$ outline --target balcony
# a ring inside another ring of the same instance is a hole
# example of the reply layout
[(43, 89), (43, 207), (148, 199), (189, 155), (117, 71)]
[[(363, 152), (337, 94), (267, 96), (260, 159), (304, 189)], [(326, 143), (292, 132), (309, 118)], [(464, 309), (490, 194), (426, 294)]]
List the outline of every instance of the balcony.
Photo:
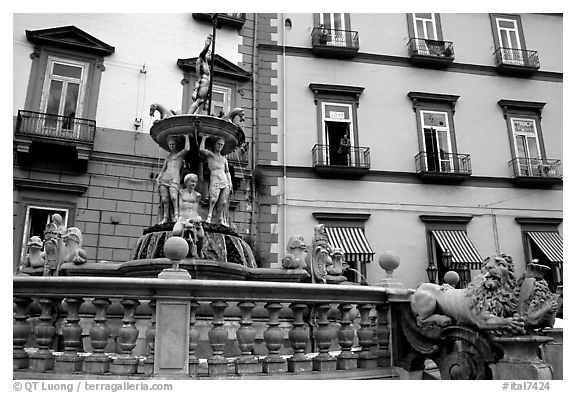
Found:
[(315, 27), (312, 31), (312, 49), (315, 54), (320, 55), (343, 57), (352, 57), (359, 51), (359, 43), (358, 32), (356, 31), (329, 29), (321, 27)]
[[(245, 22), (246, 18), (246, 13), (218, 13), (218, 27), (221, 27), (223, 25), (238, 29), (242, 28)], [(192, 15), (194, 19), (207, 21), (211, 22), (214, 14), (212, 13), (193, 13)]]
[(14, 134), (14, 144), (18, 153), (23, 153), (28, 154), (31, 146), (33, 142), (57, 145), (71, 146), (75, 148), (78, 159), (86, 161), (90, 158), (93, 148), (96, 125), (96, 121), (69, 116), (61, 116), (43, 113), (21, 110), (19, 110)]
[(435, 182), (459, 182), (471, 176), (471, 165), (470, 156), (467, 154), (439, 153), (441, 154), (434, 153), (420, 152), (415, 157), (416, 171), (421, 178), (425, 180), (429, 180)]
[(452, 42), (416, 38), (412, 38), (408, 43), (408, 52), (411, 63), (424, 66), (443, 68), (449, 66), (454, 60), (454, 50)]
[(361, 176), (368, 173), (370, 169), (370, 149), (367, 147), (351, 147), (349, 154), (339, 152), (339, 146), (334, 146), (317, 144), (313, 147), (312, 152), (313, 167), (315, 172), (321, 175), (328, 177), (349, 178)]
[(536, 186), (543, 186), (543, 187), (561, 183), (563, 175), (561, 161), (556, 159), (540, 159), (520, 158), (516, 157), (508, 163), (511, 178), (513, 182), (519, 185)]
[(13, 379), (168, 379), (175, 378), (192, 380), (219, 379), (400, 379), (395, 363), (397, 354), (391, 354), (393, 346), (399, 342), (400, 328), (398, 316), (402, 305), (408, 300), (409, 290), (379, 286), (368, 286), (213, 280), (190, 280), (162, 278), (56, 277), (14, 276), (13, 281), (14, 320), (13, 325)]
[(530, 75), (536, 72), (540, 67), (538, 55), (536, 51), (508, 48), (498, 48), (494, 53), (497, 70), (502, 73), (520, 75)]

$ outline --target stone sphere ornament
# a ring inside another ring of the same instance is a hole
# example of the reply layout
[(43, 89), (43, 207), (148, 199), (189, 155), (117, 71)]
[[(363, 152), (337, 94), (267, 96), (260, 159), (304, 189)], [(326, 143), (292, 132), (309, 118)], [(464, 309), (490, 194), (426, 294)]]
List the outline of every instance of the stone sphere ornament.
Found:
[(385, 270), (388, 275), (391, 275), (396, 268), (400, 265), (400, 259), (399, 255), (395, 252), (390, 250), (386, 250), (379, 257), (379, 264), (382, 269)]
[(460, 278), (457, 272), (453, 271), (447, 271), (443, 278), (443, 282), (450, 285), (454, 287), (456, 287), (456, 286), (460, 280)]
[(164, 247), (164, 253), (166, 257), (173, 261), (175, 260), (179, 261), (187, 256), (189, 249), (188, 244), (184, 238), (175, 236), (166, 240)]

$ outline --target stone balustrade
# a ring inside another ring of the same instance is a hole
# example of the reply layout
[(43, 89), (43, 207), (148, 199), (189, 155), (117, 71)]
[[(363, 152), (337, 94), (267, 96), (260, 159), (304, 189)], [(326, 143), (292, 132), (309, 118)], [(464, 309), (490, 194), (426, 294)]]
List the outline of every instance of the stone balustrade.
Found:
[(389, 288), (372, 286), (305, 284), (297, 283), (165, 279), (160, 278), (50, 277), (14, 276), (13, 281), (14, 304), (13, 349), (14, 377), (44, 379), (83, 376), (87, 378), (168, 378), (172, 375), (187, 378), (221, 379), (226, 378), (282, 379), (333, 378), (397, 378), (391, 363), (391, 330), (396, 323), (389, 318), (394, 301), (405, 301), (407, 293)]

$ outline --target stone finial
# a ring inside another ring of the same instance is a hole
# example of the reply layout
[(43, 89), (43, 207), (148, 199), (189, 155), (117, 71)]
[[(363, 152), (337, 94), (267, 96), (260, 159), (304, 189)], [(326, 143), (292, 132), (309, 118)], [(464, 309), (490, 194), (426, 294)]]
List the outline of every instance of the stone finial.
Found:
[(170, 259), (172, 263), (172, 267), (168, 269), (164, 269), (158, 276), (159, 278), (182, 279), (190, 279), (191, 277), (189, 273), (185, 270), (180, 268), (179, 265), (180, 261), (188, 255), (189, 249), (188, 243), (184, 238), (177, 236), (173, 236), (166, 240), (164, 244), (164, 253), (166, 257)]
[(460, 278), (457, 272), (453, 271), (447, 271), (443, 278), (443, 282), (452, 286), (452, 287), (456, 287), (458, 283), (460, 280)]
[(391, 250), (387, 250), (380, 255), (378, 259), (380, 267), (387, 273), (384, 279), (374, 285), (394, 289), (406, 289), (405, 285), (395, 278), (392, 275), (394, 271), (400, 264), (400, 257), (396, 252)]

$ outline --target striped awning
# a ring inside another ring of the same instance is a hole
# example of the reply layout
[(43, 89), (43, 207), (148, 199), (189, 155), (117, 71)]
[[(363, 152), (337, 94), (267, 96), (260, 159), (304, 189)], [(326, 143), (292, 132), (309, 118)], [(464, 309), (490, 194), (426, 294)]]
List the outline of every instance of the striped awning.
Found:
[(434, 237), (444, 252), (449, 250), (453, 256), (451, 268), (457, 269), (462, 267), (462, 265), (468, 264), (471, 269), (477, 270), (481, 269), (482, 263), (482, 258), (467, 235), (465, 231), (461, 230), (433, 230), (432, 233)]
[(345, 254), (344, 259), (347, 261), (353, 261), (368, 262), (372, 261), (374, 253), (371, 248), (362, 229), (358, 227), (325, 227), (329, 242), (333, 248), (340, 248)]
[(554, 231), (534, 231), (532, 232), (526, 232), (529, 237), (545, 255), (551, 262), (556, 263), (563, 263), (563, 240), (559, 233)]

